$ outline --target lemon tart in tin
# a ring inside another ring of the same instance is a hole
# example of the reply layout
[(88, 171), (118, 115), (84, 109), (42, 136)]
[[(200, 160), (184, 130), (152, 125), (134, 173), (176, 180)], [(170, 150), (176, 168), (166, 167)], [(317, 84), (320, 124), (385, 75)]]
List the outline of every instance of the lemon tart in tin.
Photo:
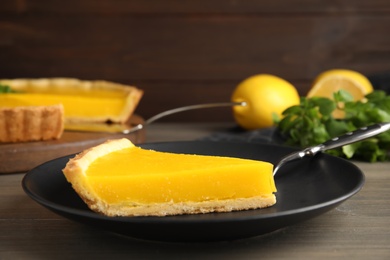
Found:
[[(89, 81), (70, 78), (50, 78), (48, 79), (6, 79), (0, 80), (0, 85), (9, 87), (12, 91), (5, 93), (0, 93), (0, 131), (3, 135), (0, 142), (6, 142), (40, 140), (45, 140), (50, 139), (42, 132), (42, 138), (37, 138), (36, 135), (29, 137), (29, 132), (21, 129), (30, 129), (33, 124), (37, 125), (37, 122), (45, 122), (44, 129), (54, 128), (58, 129), (59, 122), (63, 123), (63, 129), (68, 130), (76, 130), (80, 129), (84, 130), (99, 128), (105, 125), (123, 125), (129, 120), (143, 95), (143, 91), (135, 87), (106, 81)], [(45, 113), (48, 111), (52, 111), (57, 109), (59, 118), (53, 119), (53, 113)], [(19, 132), (24, 132), (25, 136), (22, 138), (7, 137), (6, 132), (13, 136), (21, 136)], [(58, 133), (53, 135), (54, 140), (60, 136)], [(51, 121), (52, 125), (45, 125)], [(50, 119), (45, 117), (50, 114)]]

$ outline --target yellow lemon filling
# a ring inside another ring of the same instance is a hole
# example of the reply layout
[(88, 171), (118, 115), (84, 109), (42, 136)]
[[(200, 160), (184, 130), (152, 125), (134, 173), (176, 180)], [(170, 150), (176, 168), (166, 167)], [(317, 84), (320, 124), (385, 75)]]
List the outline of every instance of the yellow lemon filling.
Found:
[(190, 155), (168, 153), (146, 150), (136, 147), (132, 147), (111, 153), (92, 162), (86, 172), (87, 181), (96, 194), (107, 203), (122, 203), (127, 200), (134, 204), (143, 203), (182, 202), (188, 201), (197, 202), (211, 200), (217, 200), (243, 198), (270, 194), (276, 190), (272, 180), (272, 171), (273, 167), (270, 163), (240, 159), (210, 156)]
[(62, 104), (64, 107), (64, 111), (65, 117), (81, 118), (86, 117), (91, 117), (108, 118), (113, 115), (121, 115), (122, 112), (126, 104), (126, 99), (124, 99), (124, 95), (115, 97), (102, 95), (102, 96), (95, 95), (93, 96), (69, 95), (49, 94), (27, 93), (19, 94), (9, 93), (0, 95), (0, 107), (36, 106), (46, 106), (58, 104)]

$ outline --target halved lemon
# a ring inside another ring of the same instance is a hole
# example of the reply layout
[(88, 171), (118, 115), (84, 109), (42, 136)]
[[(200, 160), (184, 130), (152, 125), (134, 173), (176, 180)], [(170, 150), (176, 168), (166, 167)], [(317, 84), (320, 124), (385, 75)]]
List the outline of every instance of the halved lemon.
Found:
[(351, 94), (355, 100), (361, 100), (367, 94), (373, 91), (373, 87), (367, 77), (360, 73), (356, 71), (344, 69), (332, 69), (324, 72), (318, 75), (315, 79), (311, 88), (307, 94), (308, 98), (316, 96), (330, 98), (332, 99), (334, 93), (340, 90), (345, 90)]
[[(344, 90), (351, 94), (354, 101), (361, 100), (369, 93), (373, 91), (373, 87), (371, 83), (366, 76), (356, 71), (345, 69), (333, 69), (324, 72), (318, 75), (315, 79), (311, 88), (307, 94), (307, 97), (324, 97), (328, 98), (333, 99), (334, 93), (340, 90)], [(333, 112), (333, 118), (344, 118), (345, 114), (343, 110), (339, 108), (343, 106), (340, 104), (338, 108)]]

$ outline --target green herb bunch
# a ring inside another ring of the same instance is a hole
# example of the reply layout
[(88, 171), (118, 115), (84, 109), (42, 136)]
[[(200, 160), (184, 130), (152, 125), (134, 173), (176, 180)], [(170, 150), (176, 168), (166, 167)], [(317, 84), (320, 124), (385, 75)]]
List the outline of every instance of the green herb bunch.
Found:
[[(290, 107), (283, 112), (283, 119), (277, 122), (277, 128), (285, 139), (287, 144), (302, 147), (308, 147), (322, 143), (332, 138), (371, 124), (383, 122), (390, 122), (390, 97), (383, 91), (375, 91), (369, 94), (361, 101), (354, 101), (351, 95), (345, 91), (341, 90), (335, 93), (333, 99), (318, 97), (302, 97), (299, 105)], [(373, 162), (389, 160), (390, 140), (390, 131), (365, 140), (328, 151), (331, 154), (342, 157)], [(338, 119), (333, 116), (336, 109), (345, 115), (342, 119)]]

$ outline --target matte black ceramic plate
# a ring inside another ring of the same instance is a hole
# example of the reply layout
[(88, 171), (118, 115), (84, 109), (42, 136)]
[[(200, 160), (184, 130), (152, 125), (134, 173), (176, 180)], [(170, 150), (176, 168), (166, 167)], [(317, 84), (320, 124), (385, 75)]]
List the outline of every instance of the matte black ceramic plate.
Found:
[[(206, 241), (229, 240), (261, 235), (317, 216), (335, 207), (359, 191), (364, 184), (364, 176), (358, 168), (348, 161), (323, 154), (320, 154), (314, 158), (291, 163), (282, 168), (275, 178), (277, 189), (277, 203), (270, 208), (226, 213), (217, 213), (161, 217), (108, 217), (92, 212), (77, 195), (64, 177), (61, 171), (71, 156), (64, 157), (50, 161), (39, 166), (27, 173), (22, 182), (25, 192), (33, 199), (47, 208), (67, 218), (113, 232), (137, 238), (166, 241)], [(240, 157), (267, 161), (275, 163), (283, 156), (295, 150), (291, 148), (271, 145), (240, 143), (204, 142), (170, 142), (168, 143), (145, 144), (141, 147), (163, 151), (198, 154), (217, 155)]]

